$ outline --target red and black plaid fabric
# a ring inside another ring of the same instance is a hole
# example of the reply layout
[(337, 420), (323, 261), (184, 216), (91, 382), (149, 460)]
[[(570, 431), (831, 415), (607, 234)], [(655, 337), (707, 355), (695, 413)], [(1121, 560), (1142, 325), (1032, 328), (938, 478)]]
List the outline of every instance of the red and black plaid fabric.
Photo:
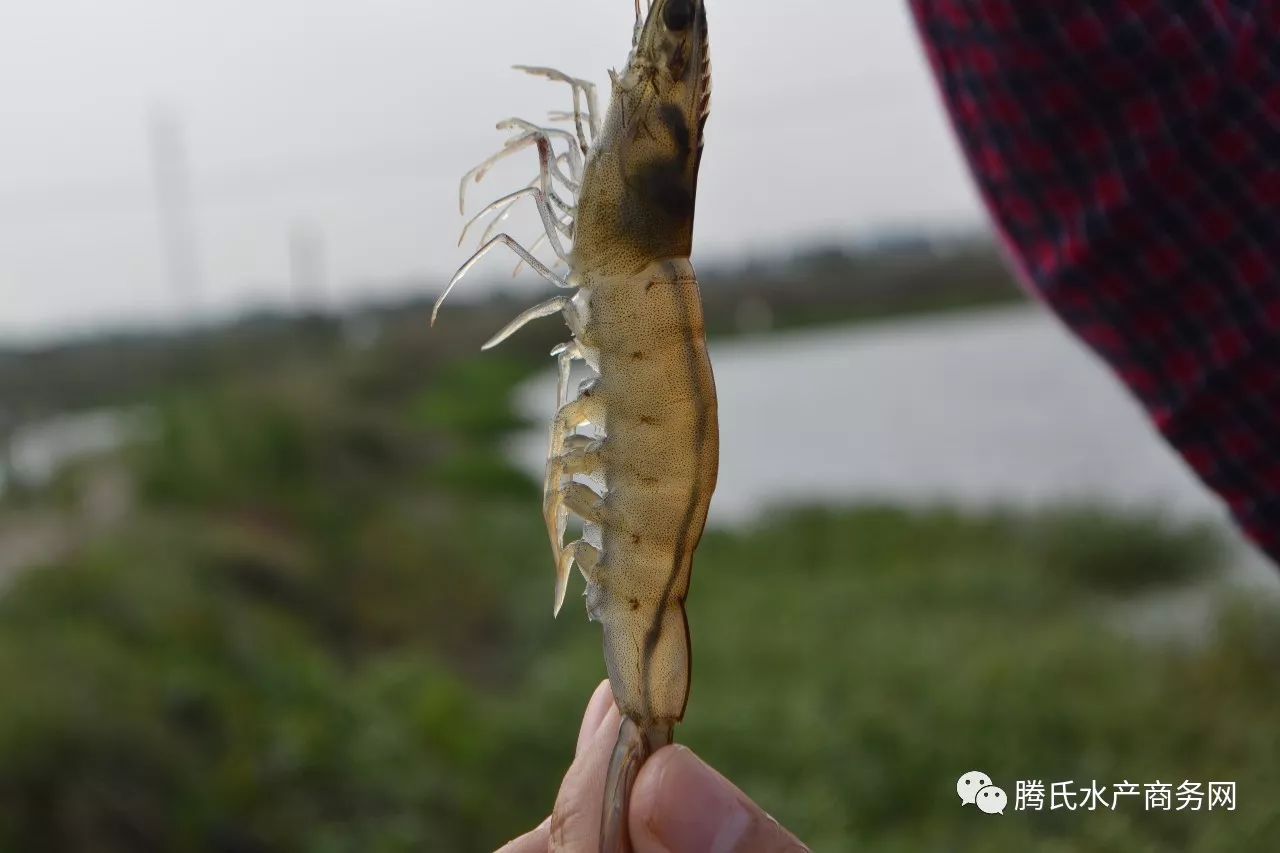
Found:
[(1205, 482), (1223, 497), (1242, 526), (1272, 557), (1280, 561), (1280, 0), (911, 0), (928, 54), (977, 183), (1022, 279), (1108, 363), (1144, 404), (1155, 424)]

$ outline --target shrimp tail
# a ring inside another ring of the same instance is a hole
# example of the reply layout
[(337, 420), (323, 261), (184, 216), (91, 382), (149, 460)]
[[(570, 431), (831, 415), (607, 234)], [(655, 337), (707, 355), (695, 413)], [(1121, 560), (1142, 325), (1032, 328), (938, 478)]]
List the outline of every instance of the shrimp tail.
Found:
[(602, 816), (600, 853), (631, 853), (632, 849), (628, 828), (628, 816), (632, 791), (641, 766), (656, 750), (673, 742), (673, 725), (660, 723), (643, 726), (629, 717), (623, 717), (606, 776)]

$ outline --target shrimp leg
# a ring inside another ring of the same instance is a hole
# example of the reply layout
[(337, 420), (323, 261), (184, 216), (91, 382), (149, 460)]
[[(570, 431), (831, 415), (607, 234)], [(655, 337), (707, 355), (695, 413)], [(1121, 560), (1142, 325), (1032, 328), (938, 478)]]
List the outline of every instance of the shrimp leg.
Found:
[(498, 123), (498, 130), (516, 129), (543, 134), (550, 143), (550, 136), (556, 136), (566, 139), (569, 143), (565, 153), (559, 156), (568, 158), (571, 180), (564, 183), (574, 192), (579, 192), (583, 171), (583, 164), (581, 152), (578, 146), (575, 136), (567, 131), (556, 128), (543, 127), (517, 117), (513, 117)]
[[(566, 490), (560, 485), (565, 472), (565, 447), (581, 445), (575, 433), (577, 428), (601, 416), (603, 411), (597, 398), (587, 396), (563, 405), (553, 422), (544, 485), (543, 515), (551, 542), (556, 571), (553, 613), (558, 614), (563, 602), (571, 560), (565, 559), (566, 547), (562, 544), (567, 521)], [(580, 508), (585, 509), (590, 500), (576, 493), (571, 497)], [(585, 473), (587, 463), (583, 460), (578, 464)], [(592, 493), (592, 499), (599, 498)], [(583, 549), (575, 548), (575, 553)]]
[[(550, 354), (557, 359), (557, 407), (563, 407), (568, 401), (568, 383), (573, 360), (582, 358), (582, 351), (575, 340), (557, 345)], [(580, 334), (571, 322), (571, 329), (575, 335)], [(580, 320), (575, 314), (574, 320), (580, 324)]]
[[(500, 216), (504, 216), (513, 204), (521, 198), (527, 196), (533, 196), (540, 216), (547, 230), (547, 239), (551, 239), (552, 230), (558, 230), (567, 237), (571, 237), (571, 232), (560, 219), (552, 214), (545, 195), (539, 187), (529, 186), (513, 192), (493, 202), (481, 210), (465, 225), (458, 242), (460, 246), (465, 239), (467, 232), (480, 218), (501, 208)], [(553, 248), (561, 259), (565, 259), (563, 248), (558, 242), (553, 244)], [(540, 244), (542, 237), (529, 248), (530, 253)]]
[(522, 258), (536, 272), (557, 287), (570, 288), (575, 286), (557, 275), (511, 237), (504, 233), (496, 236), (486, 243), (464, 263), (454, 275), (444, 291), (434, 304), (431, 317), (431, 326), (435, 323), (440, 308), (447, 297), (462, 278), (490, 251), (499, 244), (505, 245)]
[[(547, 152), (551, 151), (550, 141), (546, 134), (540, 131), (529, 131), (510, 140), (497, 152), (466, 172), (460, 180), (459, 191), (459, 212), (465, 212), (465, 196), (469, 180), (479, 183), (493, 166), (502, 160), (532, 145), (545, 144)], [(546, 172), (571, 188), (578, 186), (577, 182), (567, 178), (559, 168), (556, 157), (548, 157), (542, 168)]]
[(583, 155), (589, 151), (590, 145), (583, 128), (581, 103), (579, 97), (580, 91), (586, 102), (586, 112), (592, 140), (599, 136), (600, 130), (595, 85), (588, 81), (573, 77), (553, 68), (538, 66), (517, 65), (512, 68), (537, 76), (541, 76), (554, 81), (565, 82), (571, 86), (573, 99), (573, 115), (578, 139)]
[(563, 296), (555, 296), (524, 311), (482, 345), (481, 350), (486, 351), (497, 346), (529, 322), (558, 313), (563, 313), (571, 328), (577, 324), (576, 311), (570, 298)]

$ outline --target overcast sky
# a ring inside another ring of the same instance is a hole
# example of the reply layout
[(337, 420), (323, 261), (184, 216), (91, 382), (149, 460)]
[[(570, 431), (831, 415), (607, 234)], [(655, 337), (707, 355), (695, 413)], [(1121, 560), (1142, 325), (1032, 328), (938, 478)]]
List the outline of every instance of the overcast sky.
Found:
[[(512, 114), (542, 121), (547, 110), (568, 106), (568, 89), (509, 71), (511, 63), (551, 64), (607, 85), (606, 68), (623, 64), (629, 45), (632, 5), (628, 0), (487, 0), (468, 3), (404, 0), (42, 0), (6, 3), (0, 33), (0, 340), (105, 324), (165, 321), (178, 312), (161, 253), (147, 132), (148, 118), (160, 107), (180, 116), (186, 133), (204, 310), (223, 312), (248, 305), (279, 304), (288, 297), (289, 233), (300, 227), (323, 236), (331, 300), (341, 303), (403, 290), (412, 280), (434, 289), (467, 254), (457, 246), (457, 181), (462, 172), (502, 145), (493, 123)], [(980, 221), (979, 208), (930, 80), (903, 0), (708, 0), (715, 85), (700, 188), (695, 260), (771, 251), (826, 238), (855, 239), (881, 227), (961, 225)], [(481, 203), (509, 191), (533, 173), (537, 161), (531, 153), (509, 169), (495, 172), (471, 198)], [(477, 279), (503, 277), (510, 267), (505, 257), (484, 266)], [(532, 234), (532, 219), (513, 223)]]

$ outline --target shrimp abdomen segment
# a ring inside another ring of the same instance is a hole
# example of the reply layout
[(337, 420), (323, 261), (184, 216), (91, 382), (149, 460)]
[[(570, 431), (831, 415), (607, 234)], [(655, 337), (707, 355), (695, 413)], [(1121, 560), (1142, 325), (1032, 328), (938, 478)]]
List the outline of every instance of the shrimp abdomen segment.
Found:
[(616, 701), (623, 715), (639, 721), (673, 724), (682, 719), (687, 701), (690, 676), (690, 645), (683, 601), (675, 596), (658, 600), (611, 587), (609, 580), (622, 574), (621, 566), (609, 566), (614, 571), (601, 573), (601, 588), (587, 592), (589, 603), (598, 596), (608, 602), (595, 611), (602, 625), (606, 666)]
[(635, 276), (590, 282), (582, 341), (599, 352), (599, 379), (592, 388), (604, 410), (606, 506), (602, 558), (588, 588), (588, 609), (603, 625), (607, 667), (620, 711), (638, 721), (673, 723), (682, 718), (688, 694), (690, 650), (683, 602), (688, 590), (693, 552), (700, 538), (717, 475), (718, 429), (714, 383), (705, 347), (702, 312), (696, 279), (686, 259), (656, 262)]

